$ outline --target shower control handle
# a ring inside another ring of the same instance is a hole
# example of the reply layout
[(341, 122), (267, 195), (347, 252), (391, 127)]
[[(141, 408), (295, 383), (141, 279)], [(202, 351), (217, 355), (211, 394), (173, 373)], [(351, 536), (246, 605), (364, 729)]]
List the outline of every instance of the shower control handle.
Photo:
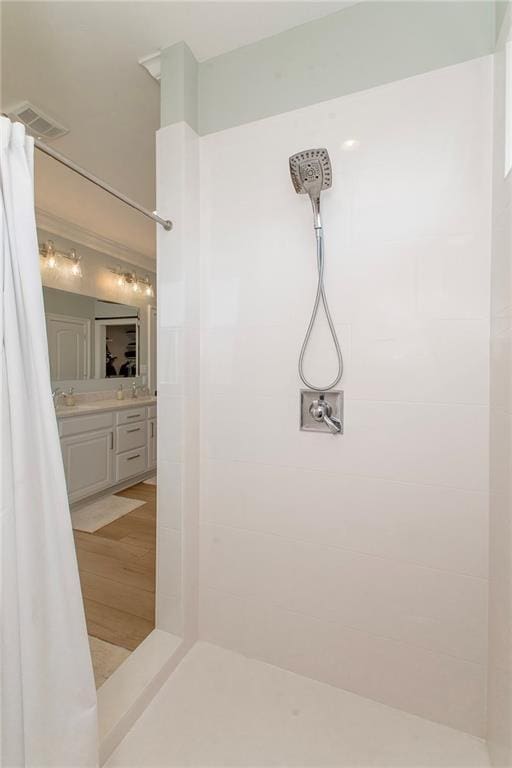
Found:
[(333, 434), (337, 434), (341, 432), (341, 423), (334, 417), (324, 416), (324, 421), (330, 430)]
[(309, 411), (314, 420), (320, 423), (321, 422), (325, 423), (329, 429), (333, 434), (337, 434), (341, 432), (341, 424), (339, 420), (332, 415), (332, 408), (330, 404), (325, 401), (321, 396), (319, 399), (312, 402), (310, 406)]

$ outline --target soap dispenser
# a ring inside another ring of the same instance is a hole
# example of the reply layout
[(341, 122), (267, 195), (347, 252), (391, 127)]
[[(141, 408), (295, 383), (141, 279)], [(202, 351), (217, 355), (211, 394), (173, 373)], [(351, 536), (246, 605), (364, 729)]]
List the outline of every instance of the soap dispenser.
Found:
[(66, 406), (74, 406), (75, 404), (74, 388), (72, 387), (71, 386), (65, 394), (65, 402)]
[(122, 384), (120, 384), (118, 389), (116, 393), (116, 397), (118, 401), (120, 401), (124, 399), (124, 395), (123, 388)]

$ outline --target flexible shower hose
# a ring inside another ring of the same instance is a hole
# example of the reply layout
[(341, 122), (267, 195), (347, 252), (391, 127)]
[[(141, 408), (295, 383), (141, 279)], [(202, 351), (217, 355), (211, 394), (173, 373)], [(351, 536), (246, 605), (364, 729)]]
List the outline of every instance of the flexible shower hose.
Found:
[[(321, 392), (332, 389), (341, 379), (343, 372), (343, 358), (339, 342), (329, 308), (326, 296), (324, 282), (324, 256), (323, 233), (321, 228), (315, 228), (317, 248), (317, 257), (318, 279), (316, 296), (310, 320), (302, 346), (299, 358), (298, 368), (299, 374), (301, 379), (308, 389)], [(336, 352), (338, 363), (338, 372), (334, 380), (329, 384), (325, 386), (316, 386), (307, 379), (304, 373), (304, 357), (308, 347), (319, 309), (320, 302), (322, 302), (329, 328)]]

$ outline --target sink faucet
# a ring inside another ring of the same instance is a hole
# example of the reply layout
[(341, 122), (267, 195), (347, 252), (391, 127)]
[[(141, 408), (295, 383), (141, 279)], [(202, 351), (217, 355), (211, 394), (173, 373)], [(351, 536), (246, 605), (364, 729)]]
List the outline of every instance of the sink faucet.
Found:
[(62, 392), (61, 388), (60, 387), (56, 387), (52, 392), (52, 398), (54, 406), (55, 408), (57, 404), (57, 399)]
[(138, 396), (138, 391), (137, 393), (138, 387), (135, 381), (132, 384), (132, 398), (137, 398)]

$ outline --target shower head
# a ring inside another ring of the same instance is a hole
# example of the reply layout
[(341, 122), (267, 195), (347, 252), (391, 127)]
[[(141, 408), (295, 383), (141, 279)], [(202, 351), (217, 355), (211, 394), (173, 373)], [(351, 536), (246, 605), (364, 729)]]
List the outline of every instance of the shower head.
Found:
[(321, 191), (330, 188), (332, 184), (332, 176), (330, 159), (326, 148), (306, 150), (295, 154), (289, 158), (290, 172), (295, 191), (300, 194), (319, 195)]
[(299, 194), (308, 194), (312, 203), (316, 229), (321, 229), (320, 208), (320, 191), (330, 188), (332, 184), (332, 173), (329, 155), (326, 148), (304, 150), (289, 157), (290, 174), (295, 191)]

